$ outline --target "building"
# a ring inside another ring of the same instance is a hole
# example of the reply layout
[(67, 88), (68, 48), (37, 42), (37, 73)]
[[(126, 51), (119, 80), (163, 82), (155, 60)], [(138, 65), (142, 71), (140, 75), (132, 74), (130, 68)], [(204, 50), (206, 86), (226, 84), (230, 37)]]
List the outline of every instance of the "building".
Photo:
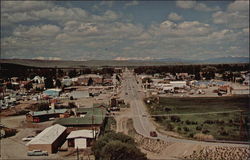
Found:
[(49, 153), (56, 153), (58, 149), (64, 142), (67, 136), (66, 129), (66, 127), (56, 124), (54, 125), (49, 127), (45, 129), (40, 133), (33, 139), (25, 145), (27, 146), (29, 151), (36, 150), (41, 150), (46, 151)]
[(98, 132), (93, 131), (95, 130), (76, 130), (78, 131), (73, 131), (68, 135), (66, 139), (67, 139), (68, 143), (68, 147), (72, 147), (80, 149), (84, 149), (92, 145), (94, 141), (97, 136), (97, 134)]
[(77, 91), (72, 91), (69, 95), (69, 97), (71, 97), (75, 99), (82, 98), (88, 98), (89, 96), (89, 91), (87, 90), (75, 90)]
[(103, 82), (103, 76), (94, 74), (85, 74), (87, 75), (82, 75), (77, 78), (77, 83), (80, 85), (90, 86), (91, 85), (101, 85)]
[(70, 111), (67, 110), (69, 109), (51, 109), (46, 111), (42, 111), (32, 112), (32, 111), (26, 114), (26, 121), (30, 122), (34, 122), (38, 123), (43, 121), (47, 121), (51, 118), (58, 118), (58, 117), (62, 118), (69, 117), (70, 115)]
[(36, 76), (31, 80), (34, 82), (35, 82), (39, 84), (44, 83), (44, 77)]
[(170, 81), (170, 84), (175, 88), (185, 88), (187, 83), (185, 82), (187, 81)]
[(67, 127), (67, 131), (68, 133), (74, 130), (89, 129), (93, 129), (97, 131), (100, 131), (103, 124), (106, 118), (107, 111), (103, 108), (76, 108), (75, 112), (77, 117), (73, 117), (58, 119), (56, 122), (56, 123), (64, 126)]
[(52, 89), (48, 89), (43, 92), (43, 94), (48, 96), (57, 97), (59, 96), (62, 90), (60, 89), (54, 88)]

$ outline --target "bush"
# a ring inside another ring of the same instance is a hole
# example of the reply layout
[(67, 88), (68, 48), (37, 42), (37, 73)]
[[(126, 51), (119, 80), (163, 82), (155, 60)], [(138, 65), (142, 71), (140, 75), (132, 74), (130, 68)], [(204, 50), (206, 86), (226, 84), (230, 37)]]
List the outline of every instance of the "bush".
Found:
[(117, 159), (121, 160), (132, 159), (145, 160), (147, 159), (144, 153), (143, 153), (137, 148), (134, 140), (132, 137), (125, 135), (121, 133), (110, 132), (106, 134), (98, 139), (94, 145), (93, 144), (92, 151), (94, 152), (95, 158), (96, 160), (100, 159), (105, 160), (107, 159), (112, 160)]
[(170, 118), (172, 122), (180, 122), (180, 117), (178, 116), (171, 116)]
[(191, 121), (187, 120), (184, 122), (188, 125), (192, 124), (191, 123)]
[(190, 133), (188, 136), (188, 137), (193, 138), (194, 134), (195, 133)]
[(182, 130), (181, 127), (178, 127), (177, 130), (180, 131)]
[(174, 126), (170, 124), (172, 123), (166, 123), (165, 130), (172, 131), (174, 127), (172, 127)]
[(205, 129), (206, 130), (202, 130), (202, 133), (206, 134), (210, 132), (209, 130)]
[(186, 132), (190, 131), (189, 130), (189, 128), (187, 127), (183, 127), (183, 130)]
[(202, 127), (201, 126), (197, 126), (196, 129), (197, 130), (202, 130)]

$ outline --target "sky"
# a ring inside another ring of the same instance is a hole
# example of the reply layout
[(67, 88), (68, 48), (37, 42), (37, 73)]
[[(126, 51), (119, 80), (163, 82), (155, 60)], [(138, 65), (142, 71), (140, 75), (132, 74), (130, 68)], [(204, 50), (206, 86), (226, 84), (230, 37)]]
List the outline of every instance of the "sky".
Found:
[(228, 1), (202, 1), (197, 1), (1, 1), (1, 58), (43, 59), (50, 60), (144, 60), (170, 58), (179, 58), (183, 59), (196, 60), (220, 57), (249, 57), (249, 0)]

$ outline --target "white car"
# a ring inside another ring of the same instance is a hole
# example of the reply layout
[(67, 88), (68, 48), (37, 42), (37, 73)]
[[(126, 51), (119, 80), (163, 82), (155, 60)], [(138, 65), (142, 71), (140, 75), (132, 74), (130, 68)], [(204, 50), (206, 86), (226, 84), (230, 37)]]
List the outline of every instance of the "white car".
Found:
[(28, 136), (24, 138), (22, 138), (22, 141), (30, 141), (35, 137), (33, 136)]

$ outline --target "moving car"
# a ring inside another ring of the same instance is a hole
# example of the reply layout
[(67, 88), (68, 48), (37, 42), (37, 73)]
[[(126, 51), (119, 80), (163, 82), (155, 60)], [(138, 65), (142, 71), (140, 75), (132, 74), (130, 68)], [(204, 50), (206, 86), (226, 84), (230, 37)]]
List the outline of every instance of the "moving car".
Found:
[(33, 136), (28, 136), (24, 138), (22, 138), (22, 141), (30, 141), (35, 137)]
[(31, 150), (33, 151), (28, 151), (27, 154), (29, 156), (48, 156), (48, 152), (47, 151), (37, 150)]
[(155, 131), (151, 131), (150, 134), (151, 137), (157, 137), (158, 136), (156, 132)]

